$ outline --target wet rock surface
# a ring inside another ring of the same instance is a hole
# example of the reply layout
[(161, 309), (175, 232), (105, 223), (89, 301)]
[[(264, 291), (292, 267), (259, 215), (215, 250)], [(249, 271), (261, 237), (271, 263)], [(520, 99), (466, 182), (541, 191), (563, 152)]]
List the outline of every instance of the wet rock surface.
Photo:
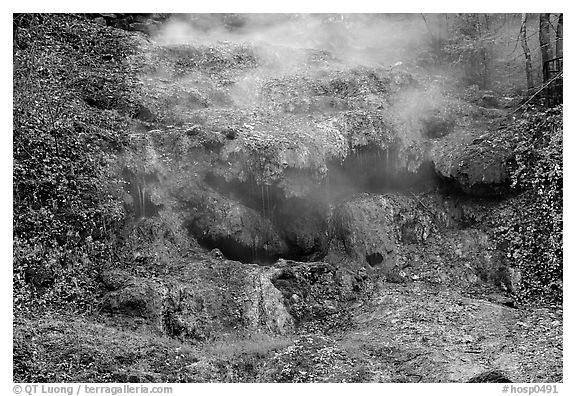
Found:
[(199, 242), (208, 248), (219, 248), (226, 257), (246, 262), (273, 262), (279, 257), (289, 254), (288, 247), (270, 220), (265, 218), (258, 212), (232, 200), (214, 194), (205, 197), (202, 203), (202, 207), (193, 212), (187, 220), (190, 231)]

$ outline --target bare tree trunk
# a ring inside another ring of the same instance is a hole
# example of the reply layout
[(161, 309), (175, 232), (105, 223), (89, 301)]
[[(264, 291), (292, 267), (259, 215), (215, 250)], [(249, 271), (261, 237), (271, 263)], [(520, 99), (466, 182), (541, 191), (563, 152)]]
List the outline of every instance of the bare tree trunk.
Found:
[(559, 14), (556, 32), (556, 57), (563, 57), (563, 14)]
[(546, 83), (548, 79), (548, 74), (546, 71), (546, 62), (552, 58), (552, 51), (550, 39), (550, 13), (544, 13), (540, 14), (539, 21), (539, 37), (540, 45), (542, 60), (543, 83)]
[(527, 15), (524, 12), (522, 15), (520, 35), (521, 35), (521, 42), (525, 57), (525, 66), (527, 81), (527, 88), (530, 92), (534, 87), (533, 79), (532, 74), (532, 63), (530, 50), (527, 43), (526, 24)]

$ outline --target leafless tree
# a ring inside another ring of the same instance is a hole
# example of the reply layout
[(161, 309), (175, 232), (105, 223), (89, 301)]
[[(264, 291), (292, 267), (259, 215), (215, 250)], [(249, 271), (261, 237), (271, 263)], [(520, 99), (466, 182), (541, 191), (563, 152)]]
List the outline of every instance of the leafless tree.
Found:
[(563, 57), (563, 14), (559, 14), (558, 19), (556, 31), (556, 57)]
[(526, 26), (527, 14), (523, 12), (522, 16), (520, 32), (521, 38), (521, 42), (525, 57), (525, 66), (527, 82), (527, 89), (532, 90), (534, 86), (532, 74), (532, 66), (531, 53), (527, 41)]
[(542, 61), (543, 79), (543, 83), (547, 83), (547, 73), (545, 72), (546, 62), (553, 58), (552, 52), (552, 48), (550, 40), (550, 13), (541, 13), (539, 17), (539, 37), (541, 53)]

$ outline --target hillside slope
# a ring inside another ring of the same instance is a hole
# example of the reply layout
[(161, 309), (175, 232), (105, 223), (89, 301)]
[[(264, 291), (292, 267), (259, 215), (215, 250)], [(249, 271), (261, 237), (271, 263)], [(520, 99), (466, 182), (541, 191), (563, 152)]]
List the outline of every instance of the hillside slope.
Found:
[[(14, 181), (14, 380), (20, 382), (373, 382), (462, 382), (490, 370), (499, 370), (516, 382), (554, 382), (562, 380), (562, 310), (550, 303), (561, 298), (561, 265), (558, 261), (558, 228), (544, 245), (551, 259), (544, 269), (530, 258), (539, 243), (527, 238), (562, 223), (556, 216), (525, 233), (519, 226), (521, 208), (558, 210), (558, 188), (561, 196), (561, 109), (545, 112), (547, 122), (536, 125), (548, 138), (537, 141), (543, 156), (534, 159), (526, 149), (537, 135), (528, 133), (530, 114), (511, 124), (502, 109), (487, 109), (462, 99), (452, 87), (410, 68), (356, 63), (334, 51), (289, 47), (256, 41), (194, 41), (174, 43), (164, 37), (124, 31), (122, 20), (92, 19), (76, 15), (15, 16)], [(555, 299), (526, 304), (533, 290)], [(530, 179), (525, 169), (539, 169), (542, 179)], [(165, 22), (142, 21), (161, 33)], [(550, 195), (535, 192), (544, 185)]]

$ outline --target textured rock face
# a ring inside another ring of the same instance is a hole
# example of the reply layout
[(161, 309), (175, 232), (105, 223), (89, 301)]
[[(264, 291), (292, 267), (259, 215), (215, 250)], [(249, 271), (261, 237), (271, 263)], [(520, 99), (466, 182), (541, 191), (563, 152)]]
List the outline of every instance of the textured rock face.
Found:
[(165, 334), (187, 340), (204, 340), (219, 332), (250, 330), (281, 334), (291, 334), (299, 323), (319, 319), (345, 310), (349, 304), (367, 294), (372, 286), (369, 278), (323, 263), (305, 263), (280, 261), (272, 267), (262, 267), (218, 259), (207, 259), (206, 261), (193, 263), (194, 269), (184, 270), (180, 273), (151, 280), (129, 274), (125, 271), (115, 270), (106, 271), (100, 277), (108, 290), (102, 302), (103, 311), (139, 325), (145, 324)]
[(367, 266), (388, 271), (396, 267), (398, 248), (399, 244), (423, 243), (434, 229), (433, 216), (424, 209), (419, 207), (417, 201), (413, 198), (391, 194), (384, 195), (372, 194), (363, 194), (346, 202), (335, 208), (331, 221), (331, 241), (329, 253), (327, 260), (341, 263), (347, 266)]
[[(181, 274), (183, 279), (176, 279), (172, 276), (154, 281), (130, 275), (126, 272), (117, 270), (108, 271), (102, 274), (103, 283), (109, 290), (103, 301), (103, 310), (124, 318), (148, 325), (165, 334), (187, 340), (203, 340), (218, 332), (247, 329), (266, 331), (279, 334), (291, 333), (294, 328), (294, 321), (284, 305), (282, 295), (272, 284), (269, 276), (263, 268), (216, 260), (212, 260), (205, 269), (198, 271), (194, 274)], [(203, 272), (202, 284), (185, 278), (202, 276)]]
[(475, 285), (488, 284), (509, 291), (514, 291), (513, 272), (502, 263), (495, 244), (485, 232), (474, 228), (462, 229), (461, 222), (462, 214), (452, 208), (450, 202), (441, 202), (436, 196), (404, 196), (396, 194), (362, 194), (335, 207), (331, 220), (329, 252), (325, 260), (338, 266), (357, 269), (363, 267), (369, 272), (382, 276), (387, 282), (406, 282), (420, 280), (449, 285)]
[(254, 277), (252, 282), (248, 287), (254, 291), (249, 295), (256, 296), (247, 302), (246, 310), (247, 322), (250, 329), (264, 330), (279, 334), (284, 334), (292, 332), (295, 327), (295, 321), (288, 311), (284, 302), (282, 294), (274, 285), (271, 280), (269, 272), (261, 273)]
[(103, 302), (103, 308), (108, 311), (118, 314), (124, 314), (133, 317), (139, 317), (148, 320), (155, 326), (162, 328), (164, 298), (168, 290), (162, 285), (150, 280), (132, 277), (127, 274), (120, 271), (112, 271), (102, 274), (102, 280), (105, 285), (110, 291), (106, 296)]
[[(428, 95), (408, 73), (376, 67), (363, 67), (337, 63), (340, 70), (328, 66), (324, 54), (299, 51), (304, 67), (277, 76), (272, 49), (236, 43), (217, 45), (162, 45), (158, 42), (141, 40), (141, 55), (129, 60), (139, 74), (146, 94), (142, 98), (143, 117), (135, 117), (141, 131), (124, 163), (135, 175), (158, 174), (149, 200), (163, 210), (177, 214), (194, 240), (209, 249), (218, 249), (222, 254), (213, 254), (210, 268), (198, 263), (197, 282), (192, 276), (164, 277), (160, 284), (134, 280), (119, 289), (111, 289), (105, 304), (109, 310), (152, 320), (166, 333), (184, 338), (201, 339), (221, 330), (252, 328), (281, 333), (290, 332), (300, 323), (339, 312), (346, 304), (370, 287), (365, 274), (377, 273), (393, 283), (422, 279), (444, 283), (498, 282), (496, 256), (480, 254), (491, 246), (480, 233), (440, 232), (448, 226), (446, 210), (427, 198), (423, 200), (397, 191), (423, 191), (436, 182), (436, 174), (452, 182), (465, 192), (492, 196), (505, 192), (507, 149), (493, 150), (494, 134), (482, 136), (457, 132), (450, 108), (435, 101), (442, 95)], [(274, 264), (268, 269), (241, 265), (223, 258), (249, 263)], [(314, 262), (307, 264), (276, 261), (280, 258)], [(396, 193), (354, 195), (366, 191)], [(441, 251), (452, 244), (459, 247), (452, 252)]]
[(243, 261), (274, 261), (279, 257), (288, 253), (288, 247), (270, 220), (263, 217), (260, 213), (237, 202), (215, 194), (205, 196), (202, 207), (198, 208), (189, 218), (189, 227), (194, 237), (204, 245), (210, 248), (218, 247), (225, 256)]
[[(144, 130), (142, 143), (135, 142), (129, 164), (135, 175), (150, 173), (151, 168), (160, 176), (155, 204), (182, 214), (192, 235), (208, 248), (219, 248), (226, 257), (245, 262), (271, 263), (280, 258), (308, 261), (323, 260), (328, 251), (328, 222), (329, 202), (359, 191), (385, 191), (409, 188), (423, 189), (434, 180), (427, 152), (430, 139), (421, 133), (425, 121), (418, 117), (420, 102), (415, 102), (407, 112), (399, 97), (410, 103), (413, 97), (426, 95), (412, 75), (397, 68), (365, 67), (328, 59), (322, 51), (295, 50), (294, 57), (303, 61), (290, 72), (277, 74), (277, 49), (230, 42), (214, 45), (164, 45), (159, 41), (139, 40), (141, 55), (129, 59), (138, 72), (146, 94), (140, 100), (146, 116), (137, 120)], [(434, 111), (435, 97), (424, 101), (424, 108)]]
[(509, 162), (512, 158), (514, 141), (503, 131), (496, 130), (487, 132), (475, 132), (452, 134), (434, 144), (431, 155), (437, 174), (450, 181), (459, 189), (465, 193), (478, 196), (499, 196), (510, 192)]
[(308, 263), (303, 263), (281, 260), (275, 266), (270, 268), (270, 280), (283, 297), (283, 302), (294, 319), (299, 323), (324, 317), (341, 312), (350, 302), (369, 295), (372, 287), (371, 281), (366, 274), (357, 273), (322, 262)]

